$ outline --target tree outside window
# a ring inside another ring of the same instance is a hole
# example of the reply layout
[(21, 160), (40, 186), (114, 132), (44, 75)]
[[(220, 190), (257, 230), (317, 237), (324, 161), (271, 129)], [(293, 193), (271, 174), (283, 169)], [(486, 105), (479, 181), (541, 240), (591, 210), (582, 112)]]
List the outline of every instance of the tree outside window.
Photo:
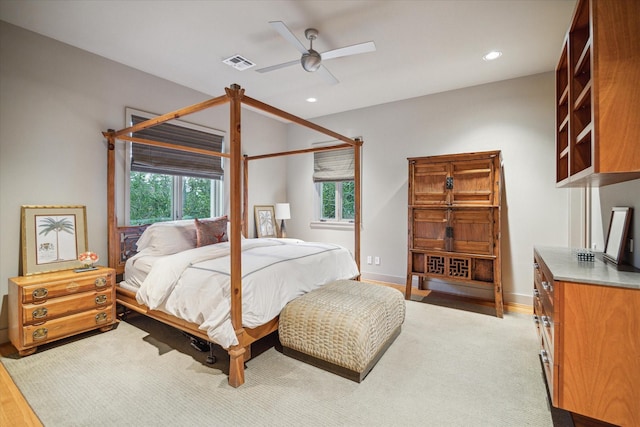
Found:
[(336, 182), (325, 182), (317, 183), (320, 196), (320, 221), (353, 221), (355, 218), (355, 188), (354, 181), (340, 181)]

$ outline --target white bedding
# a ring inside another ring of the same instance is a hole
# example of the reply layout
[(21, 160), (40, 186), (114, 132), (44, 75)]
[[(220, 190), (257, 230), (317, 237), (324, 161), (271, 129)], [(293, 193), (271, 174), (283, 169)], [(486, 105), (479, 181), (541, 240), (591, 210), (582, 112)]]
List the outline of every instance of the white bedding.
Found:
[[(202, 330), (206, 331), (210, 339), (225, 348), (238, 344), (230, 319), (230, 271), (229, 242), (192, 249), (168, 256), (143, 259), (146, 255), (140, 252), (127, 263), (142, 267), (136, 275), (139, 281), (144, 269), (149, 269), (136, 294), (137, 301), (151, 309), (163, 311), (185, 320), (198, 324)], [(253, 328), (266, 323), (278, 315), (287, 302), (303, 294), (335, 280), (353, 278), (359, 274), (356, 264), (348, 250), (338, 245), (302, 241), (294, 239), (243, 239), (242, 243), (242, 318), (244, 327)]]

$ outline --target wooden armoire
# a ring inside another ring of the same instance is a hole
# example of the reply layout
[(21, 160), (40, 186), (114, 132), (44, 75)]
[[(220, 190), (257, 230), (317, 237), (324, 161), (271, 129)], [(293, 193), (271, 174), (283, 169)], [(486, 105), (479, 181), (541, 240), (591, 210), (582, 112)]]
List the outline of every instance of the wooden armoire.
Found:
[(482, 152), (409, 158), (408, 197), (408, 243), (406, 299), (411, 297), (413, 277), (417, 275), (421, 289), (425, 279), (437, 279), (447, 282), (493, 288), (496, 316), (503, 317), (500, 244), (500, 220), (502, 165), (501, 151)]

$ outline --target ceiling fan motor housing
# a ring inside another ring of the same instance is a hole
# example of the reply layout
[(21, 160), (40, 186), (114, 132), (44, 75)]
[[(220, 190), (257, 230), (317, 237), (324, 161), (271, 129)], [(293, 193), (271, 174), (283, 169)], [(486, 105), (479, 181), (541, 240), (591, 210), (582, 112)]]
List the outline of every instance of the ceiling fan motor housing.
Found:
[(305, 71), (309, 72), (313, 72), (317, 70), (321, 64), (321, 55), (316, 51), (310, 48), (307, 53), (303, 54), (300, 61), (302, 66)]
[(305, 30), (305, 36), (310, 42), (310, 47), (307, 53), (303, 54), (301, 58), (301, 64), (304, 70), (308, 72), (314, 72), (320, 67), (322, 58), (318, 52), (313, 49), (313, 42), (318, 36), (318, 30), (313, 28), (309, 28)]

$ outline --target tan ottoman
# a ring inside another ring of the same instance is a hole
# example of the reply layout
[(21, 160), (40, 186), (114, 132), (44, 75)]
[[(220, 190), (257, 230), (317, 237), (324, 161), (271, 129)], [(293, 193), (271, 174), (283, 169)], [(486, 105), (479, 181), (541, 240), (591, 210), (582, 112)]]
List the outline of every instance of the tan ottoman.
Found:
[(285, 354), (360, 383), (399, 334), (405, 317), (405, 299), (401, 292), (390, 287), (349, 280), (339, 280), (308, 293), (288, 303), (280, 314), (279, 327), (279, 337)]

